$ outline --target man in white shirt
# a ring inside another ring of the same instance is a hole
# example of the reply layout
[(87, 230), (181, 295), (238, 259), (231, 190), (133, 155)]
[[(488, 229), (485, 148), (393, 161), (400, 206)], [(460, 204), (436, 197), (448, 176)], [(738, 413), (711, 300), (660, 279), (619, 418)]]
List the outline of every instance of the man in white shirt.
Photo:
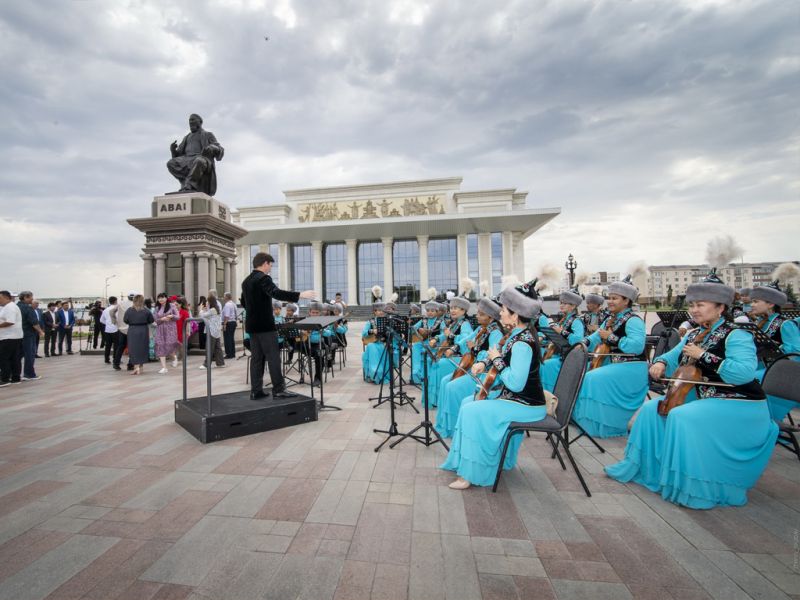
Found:
[(225, 359), (231, 359), (235, 358), (235, 332), (237, 321), (237, 309), (231, 293), (224, 293), (224, 304), (222, 312), (222, 325), (225, 353)]
[(12, 293), (4, 289), (0, 293), (0, 388), (8, 385), (21, 383), (22, 348), (23, 338), (22, 317), (20, 309), (12, 300)]
[[(116, 370), (121, 370), (121, 364), (122, 356), (127, 345), (128, 324), (124, 323), (124, 316), (128, 309), (133, 305), (132, 301), (136, 293), (134, 292), (129, 292), (128, 297), (118, 302), (116, 309), (110, 313), (114, 324), (118, 328), (117, 337), (117, 347), (114, 352), (113, 367)], [(134, 367), (128, 360), (127, 370), (132, 371)]]
[(108, 306), (103, 310), (99, 320), (104, 327), (104, 332), (105, 364), (111, 364), (111, 357), (115, 356), (115, 352), (119, 342), (118, 328), (112, 317), (112, 309), (116, 314), (117, 308), (117, 297), (113, 296), (108, 298)]

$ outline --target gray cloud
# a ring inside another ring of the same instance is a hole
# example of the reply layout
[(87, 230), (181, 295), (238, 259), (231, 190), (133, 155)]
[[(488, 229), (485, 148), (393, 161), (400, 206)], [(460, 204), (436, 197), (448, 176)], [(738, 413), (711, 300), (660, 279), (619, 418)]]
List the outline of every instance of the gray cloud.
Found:
[[(280, 200), (283, 188), (462, 175), (465, 189), (513, 186), (531, 191), (531, 205), (563, 207), (562, 216), (528, 243), (532, 263), (574, 252), (586, 256), (587, 268), (623, 269), (630, 253), (649, 260), (699, 261), (710, 230), (721, 229), (746, 236), (747, 260), (796, 258), (790, 222), (797, 222), (798, 76), (797, 4), (779, 1), (729, 3), (660, 1), (647, 3), (497, 2), (261, 2), (250, 0), (197, 3), (186, 0), (172, 3), (142, 2), (128, 5), (87, 2), (5, 3), (0, 9), (0, 128), (7, 151), (0, 169), (0, 246), (6, 259), (2, 277), (48, 293), (81, 293), (85, 272), (110, 272), (124, 262), (128, 271), (118, 279), (128, 287), (138, 284), (136, 256), (143, 240), (124, 219), (147, 214), (149, 199), (176, 186), (164, 168), (169, 142), (185, 133), (188, 113), (199, 112), (227, 149), (219, 170), (219, 198), (236, 207)], [(675, 234), (657, 241), (640, 232), (675, 224), (663, 215), (678, 214)], [(39, 273), (43, 254), (59, 256), (59, 275)], [(627, 237), (624, 246), (615, 244), (603, 225)]]

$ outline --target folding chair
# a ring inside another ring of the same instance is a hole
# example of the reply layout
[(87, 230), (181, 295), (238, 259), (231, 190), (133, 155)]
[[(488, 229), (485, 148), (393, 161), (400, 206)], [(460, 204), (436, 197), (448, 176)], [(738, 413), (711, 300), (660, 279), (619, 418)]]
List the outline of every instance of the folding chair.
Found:
[(586, 347), (581, 344), (576, 344), (567, 354), (564, 359), (553, 392), (558, 399), (558, 404), (555, 417), (547, 416), (541, 420), (527, 423), (521, 422), (512, 422), (507, 431), (495, 480), (492, 491), (496, 492), (508, 448), (512, 437), (523, 432), (542, 432), (547, 434), (547, 439), (553, 447), (554, 453), (564, 470), (567, 470), (557, 446), (561, 444), (587, 496), (592, 496), (575, 461), (569, 449), (570, 443), (568, 429), (579, 392), (587, 367), (588, 359)]
[[(800, 354), (795, 353), (785, 355), (773, 362), (768, 368), (763, 377), (762, 386), (765, 393), (798, 403), (800, 403), (800, 362), (791, 358), (800, 358)], [(800, 434), (800, 429), (792, 423), (776, 422), (780, 431), (775, 443), (794, 453), (800, 461), (800, 446), (795, 435)]]

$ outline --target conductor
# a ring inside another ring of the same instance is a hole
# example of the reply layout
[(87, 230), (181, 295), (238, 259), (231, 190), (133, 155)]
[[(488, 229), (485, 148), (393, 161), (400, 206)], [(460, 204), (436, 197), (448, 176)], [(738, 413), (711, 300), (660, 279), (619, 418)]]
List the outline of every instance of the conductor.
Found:
[(253, 271), (242, 283), (241, 305), (246, 309), (245, 329), (249, 334), (252, 354), (250, 368), (251, 390), (250, 399), (263, 399), (269, 395), (263, 391), (263, 380), (265, 361), (268, 365), (272, 386), (272, 397), (282, 398), (289, 397), (281, 368), (277, 333), (273, 313), (272, 299), (288, 302), (296, 302), (300, 299), (314, 299), (318, 295), (313, 289), (301, 292), (280, 290), (269, 275), (275, 259), (269, 254), (260, 251), (252, 259)]

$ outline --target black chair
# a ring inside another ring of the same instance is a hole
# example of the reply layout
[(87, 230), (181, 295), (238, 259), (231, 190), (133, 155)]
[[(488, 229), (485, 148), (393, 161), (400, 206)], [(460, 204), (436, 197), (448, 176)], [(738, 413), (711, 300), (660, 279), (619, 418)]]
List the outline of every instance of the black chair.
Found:
[(663, 331), (667, 328), (665, 324), (661, 321), (657, 321), (653, 326), (650, 333), (651, 336), (660, 336)]
[[(800, 362), (791, 358), (800, 358), (800, 354), (795, 353), (785, 355), (772, 363), (763, 376), (762, 387), (765, 393), (798, 403), (800, 403), (800, 368)], [(776, 443), (794, 453), (800, 461), (800, 446), (795, 435), (800, 434), (800, 429), (792, 423), (776, 422), (780, 430)]]
[(523, 432), (542, 432), (547, 434), (547, 440), (551, 443), (554, 453), (565, 471), (566, 467), (557, 445), (562, 444), (569, 460), (587, 496), (592, 496), (575, 461), (569, 449), (570, 444), (568, 428), (572, 419), (572, 414), (587, 367), (588, 359), (586, 347), (581, 344), (576, 344), (567, 354), (563, 360), (560, 372), (554, 388), (554, 395), (559, 399), (555, 417), (547, 416), (543, 420), (532, 422), (512, 422), (507, 431), (495, 481), (491, 491), (496, 492), (508, 448), (512, 437)]

